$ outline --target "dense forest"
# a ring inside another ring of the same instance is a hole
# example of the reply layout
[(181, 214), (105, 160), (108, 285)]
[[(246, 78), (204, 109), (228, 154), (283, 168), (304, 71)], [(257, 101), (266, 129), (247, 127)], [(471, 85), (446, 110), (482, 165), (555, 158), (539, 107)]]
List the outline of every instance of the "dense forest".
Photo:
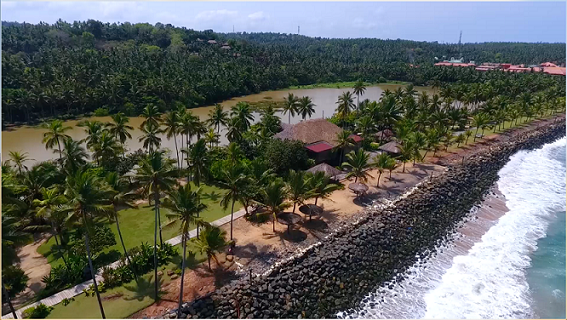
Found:
[(164, 112), (181, 103), (188, 107), (214, 103), (232, 97), (295, 85), (361, 80), (372, 83), (390, 80), (408, 81), (416, 85), (461, 81), (465, 83), (482, 82), (486, 78), (515, 77), (511, 75), (482, 74), (470, 69), (442, 68), (432, 66), (436, 58), (459, 56), (460, 51), (465, 59), (480, 62), (504, 62), (533, 64), (548, 61), (565, 64), (565, 44), (527, 43), (486, 43), (457, 45), (403, 40), (356, 39), (329, 39), (270, 33), (245, 33), (219, 34), (210, 30), (198, 31), (161, 24), (104, 23), (93, 20), (69, 23), (60, 21), (52, 25), (44, 23), (35, 24), (2, 22), (2, 100), (3, 124), (30, 122), (52, 117), (64, 118), (91, 113), (98, 109), (110, 113), (123, 112), (128, 115), (139, 115), (147, 104), (157, 105)]

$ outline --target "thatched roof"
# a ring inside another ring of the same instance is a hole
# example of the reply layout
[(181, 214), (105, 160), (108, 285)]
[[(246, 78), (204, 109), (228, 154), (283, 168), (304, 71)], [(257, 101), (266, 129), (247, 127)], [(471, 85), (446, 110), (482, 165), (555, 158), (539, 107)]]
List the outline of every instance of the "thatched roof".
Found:
[(293, 140), (299, 140), (306, 144), (309, 144), (321, 141), (325, 141), (333, 146), (337, 145), (336, 137), (341, 130), (341, 128), (330, 122), (325, 119), (314, 119), (310, 120), (302, 121), (294, 125), (282, 126), (283, 130), (273, 137), (284, 140), (286, 139)]
[(384, 151), (390, 153), (396, 154), (400, 153), (399, 144), (399, 143), (395, 141), (391, 141), (383, 145), (378, 148), (379, 150)]
[(288, 212), (284, 212), (279, 214), (276, 216), (278, 222), (285, 225), (293, 225), (298, 223), (302, 220), (301, 216), (295, 213)]
[(326, 163), (323, 162), (307, 170), (309, 172), (313, 173), (320, 172), (320, 171), (324, 172), (326, 176), (333, 177), (343, 173), (342, 171), (331, 166)]
[(348, 188), (356, 193), (361, 194), (366, 192), (369, 188), (366, 184), (360, 183), (352, 183), (350, 184), (349, 184)]

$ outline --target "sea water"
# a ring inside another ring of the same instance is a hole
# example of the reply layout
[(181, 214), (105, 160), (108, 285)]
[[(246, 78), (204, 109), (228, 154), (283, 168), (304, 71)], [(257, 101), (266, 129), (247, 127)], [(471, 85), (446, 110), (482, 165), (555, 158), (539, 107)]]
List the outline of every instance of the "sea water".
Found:
[(391, 288), (386, 285), (368, 295), (358, 310), (341, 312), (337, 316), (346, 318), (565, 318), (565, 281), (565, 247), (566, 137), (537, 149), (529, 151), (520, 151), (512, 156), (509, 161), (499, 172), (498, 188), (504, 197), (508, 211), (497, 220), (489, 225), (478, 223), (472, 226), (483, 235), (476, 239), (465, 234), (455, 233), (452, 240), (436, 248), (436, 256), (423, 263), (417, 263), (406, 272), (406, 277)]

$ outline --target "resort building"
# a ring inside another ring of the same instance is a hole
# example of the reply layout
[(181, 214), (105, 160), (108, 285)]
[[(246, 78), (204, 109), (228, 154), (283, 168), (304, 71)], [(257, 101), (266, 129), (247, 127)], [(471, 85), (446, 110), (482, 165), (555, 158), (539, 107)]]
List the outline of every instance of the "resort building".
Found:
[[(337, 153), (333, 152), (333, 148), (337, 146), (337, 134), (343, 130), (341, 128), (325, 119), (313, 119), (299, 122), (299, 123), (292, 125), (282, 123), (282, 130), (273, 137), (284, 140), (298, 140), (304, 143), (310, 157), (314, 159), (316, 163), (327, 162), (332, 163), (337, 160)], [(361, 146), (362, 139), (359, 135), (350, 135), (356, 143), (355, 147), (349, 148), (346, 153)]]

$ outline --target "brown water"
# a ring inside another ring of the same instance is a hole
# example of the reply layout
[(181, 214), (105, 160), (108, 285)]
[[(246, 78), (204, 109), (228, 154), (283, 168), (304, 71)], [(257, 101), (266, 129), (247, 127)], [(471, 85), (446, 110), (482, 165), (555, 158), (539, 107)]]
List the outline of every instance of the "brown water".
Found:
[[(227, 110), (241, 101), (252, 102), (259, 102), (269, 97), (274, 102), (282, 99), (291, 93), (297, 96), (310, 96), (315, 106), (315, 113), (311, 118), (331, 117), (335, 111), (338, 96), (347, 91), (352, 91), (351, 88), (317, 88), (313, 89), (298, 89), (271, 91), (235, 98), (222, 102), (223, 107)], [(27, 152), (34, 161), (43, 161), (56, 158), (52, 150), (46, 150), (42, 140), (45, 130), (38, 127), (23, 126), (9, 131), (2, 131), (2, 147), (3, 161), (8, 159), (9, 151)], [(139, 117), (130, 117), (130, 125), (135, 128), (131, 132), (132, 136), (131, 140), (126, 141), (126, 148), (130, 151), (134, 151), (144, 147), (139, 138), (143, 135), (139, 127), (144, 118)], [(73, 128), (67, 132), (75, 141), (85, 138), (86, 134), (83, 128), (76, 126), (79, 122), (86, 119), (104, 122), (111, 122), (111, 117), (91, 117), (78, 120), (65, 121), (65, 125)], [(387, 89), (393, 91), (402, 85), (387, 84), (368, 87), (364, 95), (360, 95), (360, 101), (365, 99), (374, 100), (379, 100), (383, 91)], [(208, 106), (190, 109), (192, 113), (204, 120), (208, 118), (208, 114), (214, 106)], [(175, 151), (174, 139), (169, 140), (162, 134), (162, 147)], [(221, 144), (226, 144), (225, 129), (221, 127)], [(291, 123), (301, 122), (301, 117), (297, 115), (291, 118)], [(288, 115), (278, 114), (284, 123), (288, 123)], [(425, 87), (416, 87), (417, 92), (430, 90)], [(259, 116), (256, 112), (254, 116), (259, 120)]]

